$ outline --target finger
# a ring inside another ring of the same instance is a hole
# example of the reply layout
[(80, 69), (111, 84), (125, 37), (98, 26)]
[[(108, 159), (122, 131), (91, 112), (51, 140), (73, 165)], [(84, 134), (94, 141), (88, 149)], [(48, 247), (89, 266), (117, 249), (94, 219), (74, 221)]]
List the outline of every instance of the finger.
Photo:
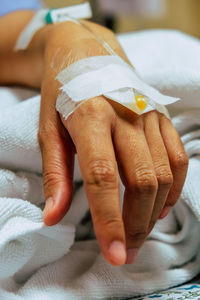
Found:
[(119, 265), (124, 264), (126, 257), (124, 228), (120, 210), (119, 189), (117, 166), (111, 136), (111, 117), (108, 112), (110, 104), (103, 105), (102, 98), (100, 102), (96, 101), (82, 104), (73, 115), (66, 125), (75, 144), (78, 156), (79, 163), (90, 208), (97, 238), (102, 252), (105, 258), (113, 265)]
[(73, 188), (73, 172), (74, 156), (73, 152), (70, 147), (63, 138), (58, 135), (58, 133), (54, 135), (52, 133), (48, 135), (40, 137), (40, 142), (42, 155), (43, 165), (43, 176), (44, 192), (46, 203), (43, 215), (45, 224), (50, 226), (56, 224), (64, 217), (68, 210), (70, 206), (72, 198)]
[(149, 147), (154, 166), (154, 168), (158, 183), (158, 189), (156, 199), (154, 206), (150, 224), (150, 230), (152, 229), (160, 215), (165, 205), (166, 200), (171, 187), (173, 183), (173, 175), (171, 171), (168, 155), (160, 132), (159, 121), (159, 116), (157, 112), (153, 111), (144, 115), (144, 121), (145, 127), (144, 125), (146, 139)]
[(44, 196), (45, 196), (46, 203), (43, 215), (44, 221), (46, 225), (53, 225), (59, 222), (64, 216), (68, 210), (71, 202), (73, 190), (73, 178), (74, 156), (74, 146), (69, 136), (63, 126), (55, 109), (55, 103), (56, 96), (52, 93), (50, 87), (43, 89), (41, 105), (40, 118), (38, 137), (42, 155), (43, 173)]
[(125, 186), (125, 190), (123, 208), (123, 217), (126, 235), (127, 251), (127, 263), (132, 263), (136, 257), (139, 247), (142, 245), (148, 234), (148, 230), (157, 191), (157, 182), (151, 157), (144, 133), (143, 128), (143, 121), (139, 116), (137, 119), (132, 121), (120, 120), (117, 124), (114, 133), (114, 140), (118, 163), (122, 180)]
[(188, 167), (188, 158), (185, 151), (183, 144), (178, 134), (170, 120), (168, 119), (163, 115), (161, 115), (160, 120), (160, 129), (163, 139), (168, 155), (172, 172), (173, 174), (173, 184), (169, 192), (169, 194), (166, 201), (165, 207), (173, 206), (177, 201), (179, 199), (182, 189), (183, 188), (186, 176)]

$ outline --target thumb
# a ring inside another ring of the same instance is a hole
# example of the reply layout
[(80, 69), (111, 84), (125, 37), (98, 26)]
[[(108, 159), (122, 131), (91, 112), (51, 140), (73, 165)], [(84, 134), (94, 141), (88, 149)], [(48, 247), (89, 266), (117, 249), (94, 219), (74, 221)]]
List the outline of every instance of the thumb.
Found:
[(43, 175), (44, 193), (46, 201), (45, 210), (44, 208), (43, 216), (45, 224), (50, 226), (56, 224), (64, 217), (68, 210), (70, 206), (72, 198), (73, 190), (73, 182), (74, 160), (74, 153), (75, 155), (74, 147), (70, 138), (67, 132), (67, 130), (64, 136), (58, 132), (54, 132), (50, 131), (52, 132), (38, 134), (39, 142), (42, 154), (43, 171)]

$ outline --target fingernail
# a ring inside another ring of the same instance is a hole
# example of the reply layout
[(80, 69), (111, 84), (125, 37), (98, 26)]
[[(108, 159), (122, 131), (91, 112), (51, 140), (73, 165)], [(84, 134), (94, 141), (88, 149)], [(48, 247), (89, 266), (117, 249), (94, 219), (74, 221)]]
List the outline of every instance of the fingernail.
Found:
[(171, 210), (171, 206), (167, 206), (165, 207), (164, 207), (159, 217), (159, 219), (162, 219), (166, 217), (170, 211)]
[(131, 248), (133, 249), (128, 249), (127, 251), (127, 255), (126, 264), (132, 264), (135, 260), (138, 253), (139, 249), (135, 248)]
[(44, 207), (44, 212), (43, 212), (45, 216), (48, 215), (48, 214), (52, 209), (54, 205), (53, 200), (53, 199), (54, 198), (50, 197), (46, 200), (45, 209)]
[(124, 264), (126, 257), (126, 251), (124, 245), (121, 241), (113, 241), (110, 246), (108, 251), (111, 257), (111, 259), (115, 264), (120, 265)]

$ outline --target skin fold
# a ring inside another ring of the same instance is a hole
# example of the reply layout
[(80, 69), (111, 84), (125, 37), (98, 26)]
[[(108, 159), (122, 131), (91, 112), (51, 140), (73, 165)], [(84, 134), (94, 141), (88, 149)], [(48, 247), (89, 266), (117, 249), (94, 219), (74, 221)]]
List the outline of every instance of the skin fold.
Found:
[[(74, 157), (77, 154), (96, 233), (100, 248), (106, 260), (113, 265), (121, 265), (125, 263), (133, 263), (140, 248), (151, 231), (159, 217), (164, 218), (179, 198), (184, 184), (188, 166), (188, 159), (179, 136), (169, 119), (157, 111), (152, 111), (139, 116), (102, 96), (96, 97), (88, 100), (83, 104), (65, 121), (56, 111), (55, 106), (60, 87), (55, 78), (60, 71), (77, 60), (91, 56), (108, 54), (101, 44), (83, 27), (72, 22), (66, 22), (44, 27), (35, 34), (28, 48), (23, 51), (14, 52), (13, 48), (20, 33), (35, 14), (30, 11), (22, 11), (9, 14), (0, 19), (0, 85), (11, 85), (16, 84), (41, 89), (41, 98), (40, 120), (38, 138), (41, 150), (43, 165), (44, 191), (46, 202), (44, 213), (44, 223), (49, 226), (56, 224), (61, 220), (70, 208), (73, 192), (73, 179)], [(84, 21), (87, 26), (110, 45), (118, 55), (128, 62), (126, 56), (113, 33), (107, 29), (94, 23)], [(120, 213), (118, 172), (125, 187), (123, 210)]]

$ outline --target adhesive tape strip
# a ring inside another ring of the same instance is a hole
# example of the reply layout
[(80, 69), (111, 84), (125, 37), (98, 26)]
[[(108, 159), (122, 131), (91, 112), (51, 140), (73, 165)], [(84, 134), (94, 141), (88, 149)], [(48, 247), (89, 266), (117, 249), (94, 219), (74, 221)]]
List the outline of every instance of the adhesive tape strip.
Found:
[(15, 51), (22, 50), (26, 49), (27, 48), (35, 33), (46, 24), (45, 19), (45, 17), (48, 11), (48, 9), (42, 9), (38, 11), (30, 22), (27, 26), (21, 33), (18, 39), (14, 48)]
[(48, 23), (57, 23), (69, 21), (80, 24), (79, 23), (77, 19), (81, 18), (84, 19), (91, 18), (92, 16), (92, 12), (91, 7), (89, 2), (85, 2), (85, 3), (75, 5), (58, 9), (51, 9), (53, 10), (46, 9), (42, 9), (38, 11), (30, 22), (27, 26), (22, 32), (19, 37), (14, 48), (15, 51), (22, 50), (26, 49), (27, 48), (35, 33), (44, 26)]
[[(124, 61), (119, 56), (97, 56), (84, 59), (76, 62), (60, 72), (56, 78), (63, 86), (61, 88), (61, 93), (58, 97), (56, 105), (56, 109), (62, 114), (65, 119), (79, 106), (85, 101), (91, 98), (102, 95), (112, 100), (117, 102), (138, 114), (142, 114), (155, 109), (163, 113), (168, 117), (167, 109), (163, 106), (165, 105), (173, 103), (179, 100), (179, 98), (175, 98), (164, 95), (141, 80), (136, 74), (133, 68)], [(138, 95), (144, 96), (146, 101), (145, 108), (141, 110), (137, 105), (135, 96)]]
[(92, 17), (92, 12), (91, 7), (89, 2), (83, 2), (85, 3), (77, 4), (75, 5), (62, 8), (54, 9), (50, 10), (46, 17), (46, 22), (49, 23), (57, 23), (67, 21), (69, 18), (69, 16), (76, 19), (87, 19)]
[(56, 79), (63, 85), (67, 84), (69, 81), (82, 74), (93, 71), (97, 70), (110, 64), (116, 64), (116, 63), (120, 65), (127, 66), (131, 69), (133, 69), (133, 67), (132, 67), (125, 62), (121, 57), (116, 55), (114, 56), (109, 55), (106, 55), (102, 56), (95, 56), (82, 59), (70, 65), (65, 69), (60, 72), (57, 76)]

